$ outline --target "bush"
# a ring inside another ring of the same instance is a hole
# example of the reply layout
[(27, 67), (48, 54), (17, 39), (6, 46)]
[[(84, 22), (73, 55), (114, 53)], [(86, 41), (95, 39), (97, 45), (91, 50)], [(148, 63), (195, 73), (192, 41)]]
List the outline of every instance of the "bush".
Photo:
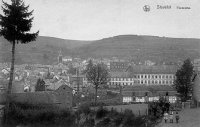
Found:
[(9, 116), (7, 120), (7, 123), (2, 123), (5, 125), (13, 126), (22, 125), (28, 125), (33, 126), (37, 125), (40, 126), (45, 125), (43, 126), (50, 125), (62, 125), (73, 126), (75, 122), (75, 118), (73, 114), (71, 112), (67, 111), (62, 111), (52, 107), (46, 106), (31, 105), (22, 104), (16, 103), (11, 103), (9, 111), (3, 116), (5, 119), (5, 116)]
[(93, 119), (89, 119), (87, 120), (83, 123), (84, 124), (80, 126), (82, 127), (94, 127), (95, 125), (95, 120)]
[(109, 118), (104, 118), (103, 120), (97, 123), (96, 127), (110, 127), (111, 121), (111, 119)]
[(88, 115), (91, 111), (89, 104), (84, 104), (80, 106), (78, 110), (80, 113), (85, 113), (83, 114)]
[(107, 110), (102, 107), (101, 107), (97, 110), (96, 115), (96, 119), (100, 119), (104, 117), (108, 114), (108, 110)]

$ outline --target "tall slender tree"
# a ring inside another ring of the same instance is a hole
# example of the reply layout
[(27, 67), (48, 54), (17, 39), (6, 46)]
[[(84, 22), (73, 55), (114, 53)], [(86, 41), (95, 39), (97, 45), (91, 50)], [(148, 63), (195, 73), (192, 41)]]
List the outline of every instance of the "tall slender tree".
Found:
[(0, 36), (2, 36), (12, 44), (11, 62), (10, 75), (9, 81), (7, 89), (7, 101), (5, 109), (5, 123), (8, 123), (8, 118), (9, 116), (7, 115), (9, 111), (10, 107), (10, 101), (9, 94), (11, 93), (12, 87), (13, 77), (14, 73), (15, 55), (15, 48), (16, 44), (20, 43), (25, 44), (35, 40), (37, 37), (39, 33), (39, 31), (38, 31), (35, 33), (29, 33), (30, 30), (32, 26), (33, 17), (32, 16), (33, 11), (28, 11), (29, 6), (26, 6), (23, 0), (11, 0), (11, 2), (10, 4), (5, 2), (2, 0), (2, 6), (3, 14), (0, 14)]
[(190, 99), (190, 95), (192, 92), (192, 77), (194, 73), (193, 68), (193, 66), (190, 60), (191, 59), (186, 59), (183, 64), (179, 70), (177, 70), (176, 74), (176, 78), (174, 84), (175, 87), (178, 93), (180, 93), (181, 99), (182, 101), (186, 101), (186, 100)]
[(15, 48), (16, 44), (20, 43), (25, 44), (29, 42), (33, 41), (37, 38), (39, 31), (38, 31), (35, 33), (29, 33), (30, 30), (32, 26), (33, 17), (32, 16), (33, 11), (28, 11), (29, 6), (26, 6), (23, 0), (11, 0), (11, 4), (2, 1), (3, 5), (1, 6), (3, 11), (3, 16), (1, 13), (0, 16), (0, 36), (2, 36), (9, 41), (12, 45), (11, 65), (10, 73), (10, 77), (8, 86), (7, 90), (7, 94), (9, 94), (11, 93), (13, 78), (14, 69), (15, 59)]
[(110, 76), (107, 68), (105, 64), (101, 63), (95, 64), (92, 63), (92, 65), (89, 61), (89, 65), (90, 63), (91, 65), (86, 72), (86, 77), (88, 81), (94, 85), (95, 89), (95, 106), (97, 103), (97, 92), (99, 91), (97, 91), (100, 86), (105, 85), (109, 82), (110, 78)]

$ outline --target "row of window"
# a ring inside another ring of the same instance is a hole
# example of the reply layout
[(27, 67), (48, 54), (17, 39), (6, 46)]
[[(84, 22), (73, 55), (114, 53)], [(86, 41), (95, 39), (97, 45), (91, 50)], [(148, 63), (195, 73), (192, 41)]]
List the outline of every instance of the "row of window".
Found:
[(174, 79), (174, 76), (172, 75), (138, 75), (136, 76), (135, 74), (134, 78), (111, 78), (111, 81), (132, 81), (137, 78), (140, 79), (140, 78), (145, 79), (143, 78), (148, 79)]
[(160, 81), (154, 80), (150, 81), (152, 80), (138, 81), (140, 80), (134, 80), (134, 82), (125, 82), (127, 83), (123, 82), (111, 82), (111, 85), (134, 85), (135, 83), (142, 84), (163, 84), (170, 85), (174, 83), (172, 80), (168, 81), (169, 80), (164, 80)]
[[(126, 102), (127, 103), (135, 101), (136, 102), (145, 102), (145, 100), (146, 102), (145, 97), (136, 97), (134, 100), (133, 97), (123, 97), (123, 102)], [(170, 96), (169, 99), (170, 104), (171, 103), (175, 103), (177, 99), (175, 96)], [(147, 101), (151, 101), (150, 102), (154, 101), (158, 101), (159, 99), (159, 97), (149, 97)]]

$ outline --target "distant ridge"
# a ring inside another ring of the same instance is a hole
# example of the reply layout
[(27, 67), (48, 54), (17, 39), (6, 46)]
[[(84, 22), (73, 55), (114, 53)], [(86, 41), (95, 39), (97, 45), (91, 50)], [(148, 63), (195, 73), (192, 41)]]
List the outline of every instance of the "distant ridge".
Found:
[(123, 57), (128, 57), (138, 61), (148, 60), (152, 60), (157, 62), (168, 61), (174, 61), (183, 60), (187, 58), (191, 58), (192, 59), (200, 57), (200, 39), (186, 38), (177, 38), (163, 37), (151, 36), (143, 35), (145, 36), (135, 35), (118, 35), (120, 36), (116, 36), (99, 40), (94, 43), (88, 44), (82, 46), (77, 49), (79, 55), (80, 54), (81, 54), (85, 56), (102, 57), (110, 57), (115, 56), (125, 58)]
[[(63, 39), (52, 37), (39, 36), (37, 40), (28, 44), (21, 45), (17, 45), (17, 55), (22, 62), (29, 63), (52, 63), (57, 61), (57, 57), (59, 50), (62, 50), (62, 54), (66, 56), (70, 56), (91, 57), (114, 57), (129, 58), (137, 61), (150, 60), (158, 62), (167, 61), (174, 61), (183, 60), (189, 57), (192, 59), (200, 57), (200, 39), (186, 38), (178, 38), (162, 37), (142, 35), (121, 35), (117, 36), (106, 38), (100, 40), (88, 41), (80, 41)], [(1, 37), (0, 40), (0, 62), (5, 61), (9, 61), (8, 57), (5, 58), (5, 56), (10, 54), (10, 47), (9, 43), (3, 43), (7, 41)]]

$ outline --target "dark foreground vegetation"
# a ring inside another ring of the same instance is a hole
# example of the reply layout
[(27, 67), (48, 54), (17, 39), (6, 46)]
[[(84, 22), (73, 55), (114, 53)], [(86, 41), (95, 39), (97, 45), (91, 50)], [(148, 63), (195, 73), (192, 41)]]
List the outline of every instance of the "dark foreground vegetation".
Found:
[[(85, 104), (80, 106), (77, 111), (67, 110), (59, 110), (56, 108), (52, 106), (42, 105), (32, 105), (26, 104), (12, 103), (10, 106), (10, 110), (8, 114), (4, 114), (2, 126), (9, 127), (17, 127), (15, 126), (19, 125), (22, 127), (95, 127), (149, 127), (153, 127), (157, 124), (161, 117), (160, 115), (156, 115), (156, 116), (149, 114), (150, 115), (138, 116), (134, 115), (131, 110), (126, 110), (123, 112), (117, 112), (117, 111), (113, 109), (109, 110), (106, 109), (101, 106), (92, 110), (89, 106)], [(5, 115), (9, 116), (7, 120), (6, 122), (5, 120)]]

